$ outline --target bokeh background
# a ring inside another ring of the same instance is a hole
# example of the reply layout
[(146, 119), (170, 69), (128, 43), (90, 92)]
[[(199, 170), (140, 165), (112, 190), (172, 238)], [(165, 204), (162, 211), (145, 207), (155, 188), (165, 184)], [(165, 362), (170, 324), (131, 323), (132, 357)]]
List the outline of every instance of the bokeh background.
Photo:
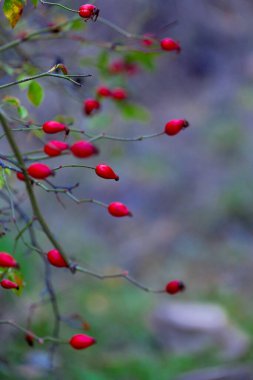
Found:
[[(90, 325), (89, 334), (96, 336), (98, 344), (87, 351), (75, 352), (68, 347), (61, 347), (57, 355), (58, 371), (62, 379), (86, 380), (173, 380), (252, 379), (252, 291), (253, 283), (252, 270), (253, 220), (252, 203), (253, 183), (252, 168), (253, 48), (252, 0), (197, 0), (165, 1), (133, 0), (96, 2), (103, 16), (134, 33), (153, 33), (160, 38), (169, 36), (181, 42), (181, 55), (167, 53), (156, 59), (154, 69), (146, 70), (141, 64), (138, 74), (121, 79), (103, 76), (88, 58), (100, 56), (100, 65), (105, 58), (96, 46), (59, 37), (23, 44), (23, 52), (35, 66), (46, 70), (62, 59), (70, 72), (92, 73), (81, 88), (51, 80), (42, 81), (46, 94), (43, 105), (37, 110), (29, 104), (24, 93), (15, 88), (7, 93), (18, 96), (40, 124), (60, 114), (75, 117), (75, 127), (85, 128), (95, 133), (102, 131), (128, 137), (152, 133), (162, 129), (167, 121), (173, 118), (187, 118), (191, 126), (174, 138), (166, 137), (131, 143), (103, 141), (97, 143), (101, 151), (99, 159), (109, 163), (120, 175), (119, 183), (106, 182), (80, 169), (67, 169), (57, 176), (58, 183), (81, 183), (76, 193), (80, 197), (92, 197), (107, 202), (117, 200), (127, 204), (134, 214), (133, 218), (114, 219), (94, 204), (78, 206), (63, 198), (64, 208), (53, 196), (38, 189), (37, 193), (49, 224), (69, 254), (85, 266), (102, 273), (120, 269), (128, 270), (133, 277), (154, 288), (161, 288), (169, 279), (180, 278), (187, 284), (187, 291), (174, 297), (148, 294), (121, 280), (101, 281), (81, 275), (73, 276), (64, 271), (53, 270), (55, 286), (58, 292), (61, 311), (66, 318), (61, 334), (68, 339), (80, 327), (71, 314), (80, 313)], [(21, 334), (6, 327), (1, 329), (0, 364), (0, 379), (46, 379), (47, 358), (42, 347), (28, 348)], [(27, 255), (21, 245), (19, 254), (27, 287), (20, 298), (1, 295), (0, 316), (25, 321), (30, 305), (43, 293), (42, 270), (35, 255)], [(105, 102), (102, 114), (89, 119), (82, 114), (82, 100), (94, 95), (94, 87), (101, 83), (119, 83), (127, 86), (132, 101), (146, 108), (138, 119), (124, 118), (113, 104)], [(70, 16), (57, 8), (40, 6), (36, 11), (28, 7), (17, 30), (12, 33), (1, 17), (2, 38), (14, 38), (15, 33), (40, 27)], [(95, 41), (126, 42), (122, 36), (100, 23), (90, 23), (85, 30), (72, 32)], [(35, 314), (34, 329), (39, 335), (49, 334), (52, 322), (50, 306), (43, 306)], [(10, 232), (1, 242), (1, 250), (11, 250), (14, 235)], [(41, 147), (35, 139), (21, 138), (24, 148)], [(13, 51), (3, 57), (14, 62), (19, 59)], [(64, 3), (78, 9), (81, 1), (72, 1)], [(111, 52), (109, 62), (123, 55)], [(10, 78), (1, 70), (1, 84)], [(64, 156), (59, 162), (77, 162)], [(52, 247), (41, 235), (46, 250)], [(15, 184), (19, 191), (23, 192), (23, 184)], [(28, 202), (23, 201), (23, 207), (29, 208)], [(88, 163), (97, 163), (97, 156)]]

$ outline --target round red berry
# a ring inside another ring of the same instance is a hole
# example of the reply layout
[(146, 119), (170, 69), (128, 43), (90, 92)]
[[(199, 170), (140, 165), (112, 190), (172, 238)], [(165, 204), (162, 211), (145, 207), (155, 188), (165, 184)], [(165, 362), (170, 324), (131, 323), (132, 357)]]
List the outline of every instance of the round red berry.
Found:
[(176, 135), (177, 134), (183, 129), (188, 127), (189, 125), (188, 121), (184, 119), (175, 119), (170, 121), (165, 125), (165, 129), (164, 131), (167, 135), (172, 136)]
[(44, 179), (48, 177), (49, 176), (54, 175), (54, 174), (51, 168), (45, 164), (41, 163), (33, 163), (35, 164), (31, 164), (27, 169), (28, 174), (32, 177), (36, 179)]
[(59, 251), (55, 249), (51, 249), (47, 254), (47, 258), (50, 264), (56, 267), (68, 267), (68, 265), (64, 259)]
[(185, 286), (183, 282), (179, 280), (174, 280), (169, 282), (168, 282), (165, 287), (165, 291), (170, 294), (175, 294), (181, 292), (185, 289)]
[(86, 99), (83, 104), (84, 108), (84, 111), (86, 115), (91, 115), (97, 112), (100, 108), (101, 107), (100, 102), (95, 99)]
[(125, 90), (122, 88), (114, 88), (116, 89), (112, 90), (111, 95), (114, 100), (120, 100), (118, 101), (125, 100), (127, 98), (127, 94)]
[(119, 74), (124, 72), (125, 70), (125, 62), (121, 60), (115, 60), (117, 61), (113, 61), (109, 66), (109, 72), (112, 74)]
[(11, 268), (19, 268), (19, 265), (12, 255), (11, 255), (8, 253), (4, 252), (0, 252), (0, 267)]
[(120, 180), (119, 179), (118, 175), (115, 173), (111, 167), (105, 164), (100, 164), (96, 166), (95, 171), (98, 176), (107, 179), (114, 179), (116, 181)]
[(108, 211), (112, 216), (117, 217), (132, 216), (132, 214), (127, 207), (123, 204), (119, 202), (112, 202), (108, 207)]
[(23, 173), (21, 172), (16, 172), (16, 177), (21, 181), (25, 181), (25, 177)]
[(146, 34), (143, 36), (142, 43), (145, 47), (151, 47), (154, 43), (154, 36), (151, 34)]
[(96, 342), (95, 338), (89, 336), (84, 334), (79, 334), (72, 336), (69, 342), (70, 345), (75, 349), (79, 350), (87, 348), (96, 343)]
[(85, 4), (81, 6), (80, 5), (79, 12), (79, 16), (86, 19), (94, 19), (94, 22), (98, 16), (99, 12), (99, 9), (92, 4)]
[(60, 155), (64, 150), (68, 149), (68, 144), (64, 142), (55, 140), (51, 140), (53, 141), (49, 141), (44, 147), (44, 151), (47, 155), (52, 157)]
[(6, 289), (17, 289), (18, 291), (19, 287), (18, 284), (14, 282), (7, 279), (3, 279), (0, 283), (1, 286)]
[(96, 92), (98, 96), (103, 97), (110, 97), (111, 95), (111, 90), (107, 87), (105, 86), (101, 86), (97, 88)]
[(179, 43), (174, 40), (170, 38), (165, 38), (160, 41), (160, 45), (162, 49), (162, 50), (169, 51), (175, 51), (179, 53), (181, 51), (181, 47)]
[(87, 158), (91, 156), (99, 153), (98, 149), (91, 143), (87, 141), (83, 140), (79, 141), (78, 141), (73, 144), (70, 149), (73, 155), (79, 158)]
[(69, 132), (69, 128), (65, 125), (62, 123), (55, 121), (48, 121), (44, 123), (42, 127), (43, 131), (48, 134), (53, 134), (65, 131), (65, 133), (67, 133)]

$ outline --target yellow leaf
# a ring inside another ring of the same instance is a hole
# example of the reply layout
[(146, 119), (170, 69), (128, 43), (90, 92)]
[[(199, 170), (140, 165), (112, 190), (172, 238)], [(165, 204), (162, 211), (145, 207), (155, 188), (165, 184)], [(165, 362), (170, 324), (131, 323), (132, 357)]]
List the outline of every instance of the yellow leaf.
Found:
[(22, 15), (23, 9), (25, 5), (26, 1), (24, 0), (5, 0), (4, 3), (3, 7), (3, 11), (5, 16), (8, 20), (12, 27), (13, 29), (17, 23)]

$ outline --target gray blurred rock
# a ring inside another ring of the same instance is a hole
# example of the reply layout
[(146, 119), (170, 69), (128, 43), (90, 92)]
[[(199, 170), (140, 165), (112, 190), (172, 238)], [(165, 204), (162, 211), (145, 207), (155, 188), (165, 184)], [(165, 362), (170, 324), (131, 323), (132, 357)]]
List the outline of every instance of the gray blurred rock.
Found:
[(151, 319), (151, 327), (157, 340), (165, 349), (175, 353), (184, 354), (199, 352), (211, 348), (216, 349), (219, 357), (229, 359), (235, 359), (240, 357), (246, 353), (250, 344), (248, 336), (238, 328), (232, 325), (224, 309), (218, 305), (203, 303), (175, 302), (160, 305), (154, 312)]
[(187, 374), (181, 376), (175, 379), (176, 380), (253, 380), (253, 374), (252, 369), (251, 369), (247, 367), (240, 367), (238, 368), (214, 368), (216, 369), (210, 368), (208, 369), (191, 372)]

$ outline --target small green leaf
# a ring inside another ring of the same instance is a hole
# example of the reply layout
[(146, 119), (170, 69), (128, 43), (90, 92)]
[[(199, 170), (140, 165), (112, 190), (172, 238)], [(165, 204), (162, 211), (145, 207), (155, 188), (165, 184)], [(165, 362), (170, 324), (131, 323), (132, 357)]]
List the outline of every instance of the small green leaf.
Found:
[(5, 16), (8, 20), (13, 29), (17, 23), (22, 15), (23, 9), (26, 3), (26, 1), (24, 0), (5, 0), (4, 3), (3, 7), (3, 11)]
[(117, 104), (121, 112), (122, 117), (129, 120), (137, 120), (143, 122), (148, 122), (150, 119), (150, 115), (149, 111), (145, 107), (137, 105), (132, 103), (127, 103), (123, 102)]
[(38, 0), (31, 0), (31, 1), (35, 8), (36, 6), (37, 8), (38, 2)]
[(15, 107), (20, 107), (20, 102), (18, 98), (9, 96), (5, 96), (3, 99), (4, 102), (9, 104)]
[(23, 119), (27, 118), (28, 114), (28, 110), (23, 106), (19, 106), (17, 109), (18, 111), (18, 113), (21, 119)]
[(44, 98), (44, 91), (42, 86), (36, 81), (31, 81), (28, 88), (28, 92), (27, 94), (28, 98), (33, 105), (37, 107), (41, 104)]

